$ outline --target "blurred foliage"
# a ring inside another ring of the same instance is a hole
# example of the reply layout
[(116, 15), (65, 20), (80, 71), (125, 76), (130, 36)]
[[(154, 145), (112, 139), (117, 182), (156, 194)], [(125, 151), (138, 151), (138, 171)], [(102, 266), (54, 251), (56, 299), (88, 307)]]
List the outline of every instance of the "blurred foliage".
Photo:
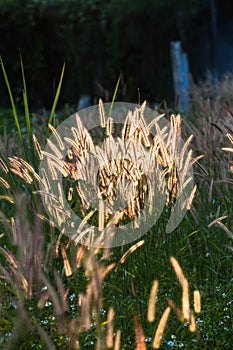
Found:
[[(113, 0), (109, 1), (93, 0), (20, 0), (16, 1), (0, 0), (0, 53), (10, 74), (10, 78), (16, 85), (14, 96), (18, 98), (19, 106), (22, 102), (19, 51), (23, 56), (30, 101), (33, 106), (41, 108), (53, 100), (62, 65), (66, 62), (65, 82), (63, 88), (62, 103), (76, 103), (82, 94), (87, 93), (93, 97), (111, 98), (113, 88), (121, 70), (124, 75), (124, 82), (119, 90), (120, 97), (136, 102), (138, 98), (138, 88), (140, 89), (142, 101), (146, 98), (152, 101), (158, 101), (164, 99), (170, 99), (172, 95), (172, 84), (169, 47), (169, 41), (181, 39), (184, 45), (190, 41), (192, 33), (192, 26), (203, 8), (203, 2), (199, 0), (181, 0), (174, 2), (168, 0), (160, 1), (149, 0), (145, 1)], [(1, 100), (7, 101), (7, 94), (4, 95), (4, 84), (0, 81)]]

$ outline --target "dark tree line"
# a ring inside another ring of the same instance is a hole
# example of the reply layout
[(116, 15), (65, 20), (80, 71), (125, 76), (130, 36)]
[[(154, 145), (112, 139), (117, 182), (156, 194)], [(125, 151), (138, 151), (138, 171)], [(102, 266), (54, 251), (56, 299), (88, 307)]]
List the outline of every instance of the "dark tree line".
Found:
[[(217, 76), (225, 71), (233, 69), (230, 57), (233, 45), (231, 34), (233, 27), (231, 16), (233, 9), (233, 1), (207, 0), (145, 0), (112, 0), (108, 1), (94, 0), (14, 0), (0, 0), (0, 53), (4, 61), (14, 89), (14, 95), (20, 100), (22, 86), (20, 72), (19, 52), (22, 52), (31, 106), (40, 107), (51, 104), (63, 62), (67, 63), (61, 99), (61, 103), (77, 103), (81, 94), (88, 94), (93, 98), (97, 97), (111, 98), (118, 77), (121, 71), (124, 78), (119, 90), (119, 99), (135, 102), (138, 98), (138, 88), (142, 99), (148, 99), (152, 101), (172, 100), (172, 81), (169, 42), (173, 40), (181, 40), (184, 49), (188, 54), (191, 72), (196, 80), (203, 77), (207, 69)], [(7, 103), (6, 93), (2, 78), (0, 84), (1, 106)]]

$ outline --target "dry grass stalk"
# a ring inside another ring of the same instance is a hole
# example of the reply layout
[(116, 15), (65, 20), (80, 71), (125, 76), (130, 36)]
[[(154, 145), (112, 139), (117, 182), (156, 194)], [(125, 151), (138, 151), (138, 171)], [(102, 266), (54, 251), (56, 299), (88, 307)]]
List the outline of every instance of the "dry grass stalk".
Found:
[[(227, 136), (231, 143), (233, 145), (233, 136), (231, 134), (227, 133)], [(222, 150), (233, 153), (233, 147), (232, 145), (232, 148), (222, 148)], [(228, 162), (231, 164), (230, 169), (233, 174), (233, 162), (231, 161)]]

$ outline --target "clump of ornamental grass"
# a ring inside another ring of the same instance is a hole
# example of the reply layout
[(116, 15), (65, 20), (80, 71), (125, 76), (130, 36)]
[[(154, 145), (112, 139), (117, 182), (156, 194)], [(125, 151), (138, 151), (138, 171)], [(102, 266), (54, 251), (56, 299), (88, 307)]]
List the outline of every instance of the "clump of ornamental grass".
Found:
[[(96, 244), (94, 249), (84, 244), (90, 243), (91, 231), (87, 224), (98, 226), (100, 231), (107, 227), (113, 228), (121, 224), (139, 217), (145, 208), (152, 210), (156, 198), (153, 184), (165, 197), (167, 206), (174, 208), (184, 190), (190, 181), (190, 169), (198, 158), (193, 158), (192, 151), (186, 151), (192, 139), (190, 137), (181, 145), (181, 119), (179, 115), (172, 115), (170, 119), (170, 128), (160, 126), (159, 121), (164, 116), (158, 116), (148, 125), (145, 120), (144, 115), (145, 104), (134, 111), (129, 111), (119, 133), (114, 137), (114, 120), (104, 112), (102, 102), (99, 106), (101, 127), (104, 132), (104, 139), (101, 145), (96, 146), (94, 137), (84, 126), (81, 119), (76, 114), (76, 125), (72, 128), (73, 138), (62, 140), (56, 132), (54, 114), (64, 71), (64, 67), (61, 77), (49, 120), (49, 129), (54, 137), (46, 152), (41, 141), (32, 129), (27, 100), (27, 95), (22, 60), (21, 65), (23, 75), (26, 133), (22, 132), (4, 66), (1, 59), (2, 68), (11, 101), (13, 113), (23, 153), (14, 155), (1, 152), (0, 162), (1, 174), (0, 178), (1, 200), (5, 215), (1, 212), (2, 241), (0, 270), (1, 274), (1, 319), (8, 319), (8, 314), (4, 310), (4, 301), (6, 296), (15, 307), (14, 323), (8, 331), (4, 345), (6, 349), (32, 344), (52, 349), (65, 347), (76, 349), (93, 346), (98, 350), (108, 348), (121, 349), (121, 331), (114, 327), (114, 311), (112, 307), (103, 311), (104, 305), (104, 280), (108, 273), (115, 268), (115, 263), (110, 263), (111, 251), (101, 249), (101, 239)], [(172, 257), (171, 262), (183, 289), (181, 309), (171, 299), (167, 299), (168, 305), (159, 322), (154, 336), (153, 347), (158, 348), (172, 308), (180, 320), (189, 322), (191, 331), (197, 331), (195, 318), (189, 306), (189, 288), (188, 283), (177, 261)], [(63, 224), (70, 214), (65, 205), (63, 195), (65, 188), (68, 203), (74, 204), (78, 214), (82, 215), (82, 221), (76, 229), (75, 240), (65, 237), (66, 231), (61, 225), (59, 237), (53, 222)], [(135, 346), (138, 350), (146, 348), (144, 334), (137, 313), (134, 312), (134, 322), (136, 337)], [(148, 312), (148, 322), (155, 321), (153, 301), (157, 294), (158, 280), (152, 288)], [(189, 209), (195, 192), (195, 186), (180, 204), (184, 209)], [(145, 242), (142, 240), (129, 248), (119, 261), (122, 265), (126, 258)], [(195, 291), (195, 311), (200, 310), (200, 295)], [(38, 172), (38, 160), (45, 161), (46, 167), (42, 172)], [(38, 195), (42, 195), (48, 216), (43, 211)], [(97, 201), (95, 211), (90, 205), (93, 193)], [(123, 206), (116, 206), (122, 196), (126, 199)], [(68, 151), (64, 158), (61, 150), (68, 144)], [(98, 176), (93, 179), (92, 169), (98, 168)], [(152, 183), (150, 176), (153, 172), (157, 181)], [(24, 195), (18, 194), (19, 187), (24, 189)], [(63, 180), (62, 185), (55, 180), (61, 176)], [(93, 343), (87, 343), (89, 335), (94, 339)], [(54, 183), (57, 187), (55, 196), (52, 192)], [(154, 128), (156, 134), (151, 133)], [(87, 189), (85, 183), (89, 184)]]
[[(106, 117), (102, 102), (100, 100), (99, 110), (101, 126), (104, 132), (104, 140), (100, 145), (96, 145), (91, 134), (84, 126), (78, 114), (76, 114), (76, 125), (72, 126), (72, 138), (59, 136), (54, 127), (50, 125), (54, 141), (49, 140), (47, 149), (43, 151), (35, 135), (33, 138), (36, 150), (40, 159), (45, 163), (39, 175), (30, 164), (23, 159), (15, 156), (9, 158), (11, 171), (21, 177), (29, 184), (36, 182), (40, 185), (40, 190), (36, 192), (41, 194), (50, 217), (61, 227), (68, 219), (70, 215), (70, 207), (66, 208), (66, 200), (75, 204), (79, 214), (83, 217), (81, 224), (76, 229), (75, 238), (76, 242), (84, 242), (83, 237), (90, 239), (95, 222), (101, 231), (106, 228), (112, 228), (139, 217), (145, 206), (151, 215), (159, 194), (166, 197), (166, 204), (172, 208), (185, 191), (192, 180), (191, 167), (200, 157), (192, 158), (192, 151), (186, 151), (192, 139), (192, 135), (182, 145), (181, 138), (181, 120), (180, 115), (171, 115), (169, 129), (167, 126), (161, 127), (158, 121), (165, 116), (160, 115), (147, 125), (144, 116), (145, 103), (134, 111), (128, 111), (120, 133), (116, 138), (113, 137), (114, 127), (114, 121), (111, 117)], [(179, 204), (183, 211), (190, 208), (196, 187), (194, 186), (188, 193), (188, 197), (183, 198)], [(57, 185), (55, 194), (52, 190), (50, 178)], [(61, 176), (67, 181), (61, 184), (58, 180)], [(68, 151), (64, 158), (64, 150), (68, 143)], [(64, 200), (63, 189), (66, 188), (66, 196)], [(95, 198), (95, 207), (93, 210), (93, 198)], [(156, 133), (151, 133), (154, 128)], [(68, 180), (72, 183), (68, 186)], [(75, 224), (71, 221), (71, 226)]]
[(233, 78), (229, 73), (220, 80), (214, 80), (211, 76), (207, 76), (207, 79), (196, 84), (193, 81), (190, 87), (190, 111), (184, 121), (184, 128), (193, 134), (192, 146), (195, 152), (200, 152), (201, 151), (205, 156), (203, 163), (207, 165), (207, 171), (215, 173), (221, 171), (223, 176), (227, 170), (224, 156), (221, 152), (221, 147), (224, 147), (225, 143), (225, 136), (226, 132), (232, 132), (232, 116), (231, 103), (233, 100)]
[[(216, 196), (222, 202), (226, 202), (225, 207), (230, 206), (226, 199), (230, 197), (231, 190), (230, 177), (229, 155), (221, 150), (226, 146), (226, 133), (232, 134), (232, 112), (231, 103), (233, 95), (232, 88), (233, 81), (231, 75), (227, 75), (218, 81), (209, 76), (206, 80), (197, 84), (192, 83), (190, 89), (190, 100), (191, 98), (190, 110), (183, 119), (183, 132), (188, 135), (191, 133), (193, 137), (191, 144), (194, 154), (200, 153), (204, 155), (202, 162), (198, 162), (194, 167), (194, 177), (198, 185), (199, 190), (196, 197), (196, 201), (198, 208), (202, 208), (203, 212), (207, 206), (210, 207), (216, 202)], [(193, 205), (192, 212), (194, 214), (196, 223), (200, 222), (200, 219), (202, 211), (198, 210)], [(221, 216), (218, 209), (216, 214), (216, 218)], [(212, 217), (209, 217), (210, 221), (212, 221)], [(202, 193), (206, 193), (205, 197)], [(224, 209), (220, 209), (225, 213)]]
[[(233, 238), (233, 232), (221, 221), (229, 216), (225, 216), (217, 220), (215, 220), (214, 224), (215, 224), (222, 228), (226, 233), (232, 242)], [(228, 152), (231, 154), (233, 153), (233, 138), (232, 134), (228, 133), (227, 132), (227, 136), (232, 145), (232, 147), (225, 147), (224, 146), (223, 151)], [(226, 182), (232, 186), (233, 185), (233, 181), (231, 178), (227, 178), (222, 181)], [(229, 160), (230, 170), (232, 174), (233, 172), (233, 161), (231, 160)], [(233, 252), (233, 247), (230, 245), (226, 246)]]
[(210, 72), (208, 72), (204, 80), (201, 80), (196, 83), (191, 78), (190, 83), (191, 102), (192, 102), (191, 108), (197, 108), (200, 97), (204, 100), (209, 100), (213, 102), (218, 98), (223, 105), (227, 100), (231, 104), (233, 101), (233, 76), (230, 72), (225, 74), (219, 79), (214, 78)]
[[(233, 153), (233, 146), (231, 147), (226, 147), (222, 149), (227, 152)], [(233, 136), (229, 133), (227, 133), (227, 136), (232, 145), (233, 145)], [(233, 174), (233, 161), (231, 160), (229, 161), (230, 167), (230, 169)]]

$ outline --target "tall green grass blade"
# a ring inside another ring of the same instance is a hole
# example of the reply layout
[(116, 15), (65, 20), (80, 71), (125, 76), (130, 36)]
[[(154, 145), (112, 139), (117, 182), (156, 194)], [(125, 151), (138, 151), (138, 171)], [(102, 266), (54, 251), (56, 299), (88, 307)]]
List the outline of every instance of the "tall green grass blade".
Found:
[[(61, 87), (63, 79), (65, 68), (65, 64), (64, 62), (61, 74), (60, 79), (56, 93), (53, 104), (51, 112), (49, 119), (48, 124), (53, 124), (51, 125), (55, 126), (55, 111), (57, 104), (61, 89)], [(49, 132), (49, 128), (47, 133), (48, 134)]]
[(7, 88), (10, 99), (11, 104), (14, 118), (15, 122), (18, 132), (20, 140), (23, 144), (23, 139), (21, 130), (17, 113), (16, 108), (13, 97), (10, 85), (5, 68), (3, 62), (1, 55), (0, 58), (0, 62), (2, 69), (2, 73), (3, 71), (4, 78)]
[(28, 100), (27, 93), (25, 76), (23, 62), (21, 54), (20, 55), (20, 60), (22, 76), (23, 84), (23, 97), (25, 113), (25, 119), (28, 138), (29, 143), (33, 150), (33, 143), (31, 127), (30, 115), (29, 113)]
[(114, 102), (115, 102), (116, 97), (119, 86), (120, 80), (121, 82), (122, 73), (120, 73), (119, 78), (118, 78), (116, 86), (114, 92), (112, 100), (109, 111), (108, 116), (108, 117), (112, 115), (111, 114)]

